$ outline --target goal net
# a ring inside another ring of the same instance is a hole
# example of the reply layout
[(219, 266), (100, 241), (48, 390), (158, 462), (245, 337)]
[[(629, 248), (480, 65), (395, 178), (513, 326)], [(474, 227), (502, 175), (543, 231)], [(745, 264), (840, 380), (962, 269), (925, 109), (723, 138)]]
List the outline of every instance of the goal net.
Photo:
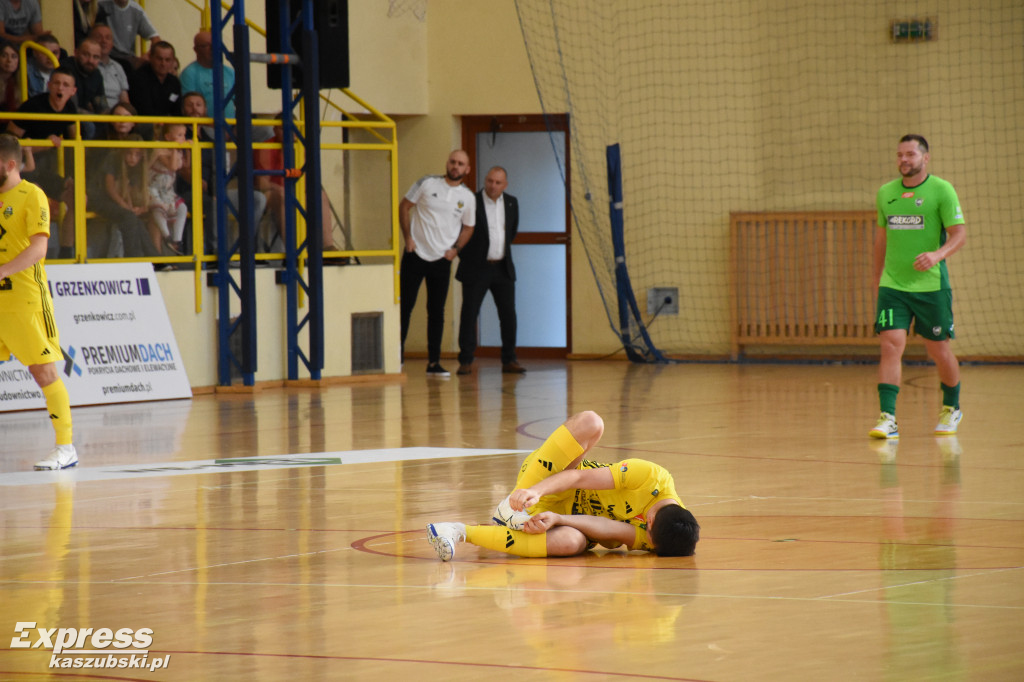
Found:
[[(878, 187), (896, 177), (895, 149), (900, 136), (914, 131), (931, 142), (931, 172), (954, 183), (967, 220), (968, 244), (949, 261), (957, 326), (957, 350), (963, 357), (1024, 359), (1024, 233), (1024, 125), (1024, 5), (1017, 0), (934, 0), (920, 16), (899, 14), (900, 7), (883, 0), (842, 3), (825, 0), (738, 1), (682, 0), (581, 1), (577, 0), (515, 0), (537, 90), (546, 113), (568, 113), (571, 129), (571, 197), (577, 241), (585, 250), (607, 310), (609, 347), (646, 329), (653, 345), (670, 357), (727, 355), (732, 335), (730, 213), (737, 212), (871, 211)], [(640, 312), (625, 335), (620, 325), (605, 150), (620, 145), (625, 263)], [(658, 313), (647, 305), (650, 290), (678, 289), (678, 314)], [(821, 286), (794, 258), (780, 275), (796, 287)], [(900, 41), (892, 38), (894, 24), (898, 32), (917, 27)]]

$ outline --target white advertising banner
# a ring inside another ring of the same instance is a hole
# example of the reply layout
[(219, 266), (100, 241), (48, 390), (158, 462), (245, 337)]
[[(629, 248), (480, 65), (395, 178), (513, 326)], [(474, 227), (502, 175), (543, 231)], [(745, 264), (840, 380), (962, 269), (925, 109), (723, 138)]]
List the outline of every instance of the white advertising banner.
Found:
[[(150, 263), (49, 265), (46, 270), (64, 357), (57, 365), (73, 406), (185, 398), (191, 398), (191, 390), (160, 290)], [(25, 367), (12, 357), (0, 362), (0, 412), (44, 407), (45, 403), (41, 392)]]

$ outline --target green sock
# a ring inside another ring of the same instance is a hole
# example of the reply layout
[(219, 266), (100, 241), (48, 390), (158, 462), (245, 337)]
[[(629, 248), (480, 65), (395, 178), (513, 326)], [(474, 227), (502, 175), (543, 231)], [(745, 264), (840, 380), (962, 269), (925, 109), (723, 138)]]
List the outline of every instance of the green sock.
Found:
[(900, 389), (898, 385), (879, 383), (877, 386), (881, 411), (894, 415), (896, 411), (896, 400)]
[(960, 383), (952, 387), (946, 385), (940, 382), (940, 386), (943, 394), (943, 406), (950, 406), (956, 409), (960, 409), (959, 401)]

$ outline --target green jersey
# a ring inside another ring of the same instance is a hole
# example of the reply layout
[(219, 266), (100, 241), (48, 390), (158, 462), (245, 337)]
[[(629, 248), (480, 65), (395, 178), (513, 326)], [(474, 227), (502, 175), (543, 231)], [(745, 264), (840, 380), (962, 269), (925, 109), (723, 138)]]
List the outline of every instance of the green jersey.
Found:
[(910, 292), (926, 292), (950, 289), (947, 266), (944, 260), (925, 272), (919, 272), (914, 267), (914, 260), (919, 254), (937, 249), (946, 242), (946, 228), (965, 223), (956, 192), (950, 183), (930, 174), (921, 185), (911, 188), (904, 187), (901, 178), (881, 186), (877, 196), (878, 226), (886, 228), (886, 247), (884, 267), (879, 286)]

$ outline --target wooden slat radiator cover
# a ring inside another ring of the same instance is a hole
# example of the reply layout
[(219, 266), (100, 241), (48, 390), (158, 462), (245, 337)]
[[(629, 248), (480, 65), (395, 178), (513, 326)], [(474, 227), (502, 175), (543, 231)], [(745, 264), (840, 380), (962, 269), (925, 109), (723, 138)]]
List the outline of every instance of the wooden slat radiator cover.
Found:
[(732, 353), (736, 358), (745, 345), (867, 345), (876, 343), (873, 326), (877, 289), (872, 270), (872, 252), (876, 215), (873, 211), (731, 213), (731, 251)]

